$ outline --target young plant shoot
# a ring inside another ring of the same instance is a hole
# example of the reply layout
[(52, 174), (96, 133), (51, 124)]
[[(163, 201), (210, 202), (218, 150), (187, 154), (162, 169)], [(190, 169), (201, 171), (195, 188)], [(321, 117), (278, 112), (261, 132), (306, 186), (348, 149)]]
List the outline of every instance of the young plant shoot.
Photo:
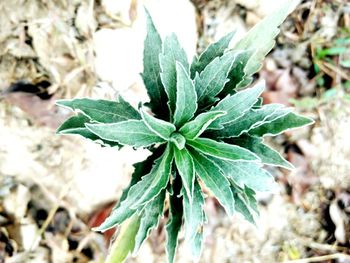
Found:
[(153, 154), (141, 163), (137, 163), (129, 186), (124, 190), (119, 202), (104, 223), (94, 230), (102, 232), (115, 227), (121, 228), (109, 256), (109, 262), (121, 262), (131, 253), (137, 252), (152, 230), (156, 228), (164, 213), (168, 214), (165, 229), (167, 234), (166, 247), (168, 262), (173, 262), (178, 241), (179, 232), (184, 224), (185, 242), (192, 252), (194, 260), (198, 260), (202, 249), (206, 218), (203, 208), (205, 201), (204, 191), (215, 197), (230, 217), (236, 212), (241, 214), (252, 224), (258, 215), (257, 204), (255, 197), (257, 191), (270, 191), (276, 187), (273, 176), (263, 168), (265, 164), (292, 169), (292, 165), (277, 152), (264, 143), (263, 138), (267, 136), (275, 136), (286, 130), (312, 124), (313, 120), (293, 113), (291, 109), (279, 104), (271, 104), (263, 105), (261, 95), (265, 87), (264, 81), (251, 85), (252, 77), (261, 67), (264, 58), (274, 45), (274, 39), (279, 32), (278, 27), (295, 7), (299, 1), (291, 0), (271, 15), (262, 20), (231, 48), (227, 48), (235, 33), (230, 33), (211, 45), (190, 63), (175, 34), (171, 34), (162, 41), (147, 10), (147, 35), (144, 42), (143, 79), (151, 101), (135, 109), (120, 96), (115, 101), (86, 99), (59, 100), (57, 104), (74, 110), (77, 114), (68, 119), (58, 130), (58, 134), (77, 134), (101, 144), (120, 148), (126, 145), (136, 148), (148, 148)]

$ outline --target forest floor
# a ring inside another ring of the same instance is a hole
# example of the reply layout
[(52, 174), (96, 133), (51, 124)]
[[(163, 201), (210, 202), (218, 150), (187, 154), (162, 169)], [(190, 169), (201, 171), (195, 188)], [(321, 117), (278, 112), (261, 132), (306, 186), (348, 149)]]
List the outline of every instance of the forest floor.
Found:
[[(239, 37), (271, 11), (271, 7), (279, 4), (280, 0), (131, 0), (125, 1), (95, 0), (9, 0), (0, 3), (0, 262), (18, 263), (63, 262), (104, 262), (112, 232), (101, 235), (90, 230), (105, 218), (128, 183), (135, 162), (143, 160), (149, 153), (145, 150), (103, 148), (80, 138), (55, 135), (54, 131), (70, 113), (54, 106), (55, 99), (87, 96), (95, 98), (113, 98), (119, 93), (135, 106), (148, 98), (139, 75), (142, 70), (142, 51), (145, 28), (142, 4), (149, 9), (162, 36), (175, 31), (190, 58), (208, 44), (234, 29)], [(239, 215), (229, 219), (215, 199), (207, 198), (205, 208), (209, 219), (205, 229), (205, 244), (200, 262), (252, 262), (256, 263), (293, 262), (350, 262), (350, 9), (350, 3), (346, 0), (307, 0), (302, 2), (281, 27), (276, 46), (266, 59), (262, 71), (255, 77), (267, 80), (268, 89), (263, 95), (265, 102), (276, 102), (291, 106), (316, 120), (313, 126), (286, 133), (268, 141), (284, 155), (297, 168), (291, 172), (276, 168), (270, 170), (277, 180), (280, 189), (279, 193), (258, 195), (261, 215), (256, 227), (243, 220)], [(165, 262), (164, 242), (165, 238), (163, 227), (166, 219), (162, 219), (159, 228), (153, 232), (136, 257), (132, 258), (128, 262)], [(177, 262), (190, 262), (181, 234)]]

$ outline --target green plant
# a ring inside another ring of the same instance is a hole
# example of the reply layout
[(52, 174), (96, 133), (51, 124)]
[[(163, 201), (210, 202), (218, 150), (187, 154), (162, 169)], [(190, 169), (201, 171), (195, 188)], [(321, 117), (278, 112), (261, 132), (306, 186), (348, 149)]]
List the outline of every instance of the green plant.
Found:
[(144, 161), (136, 164), (129, 187), (125, 189), (118, 204), (104, 223), (94, 230), (103, 231), (121, 225), (121, 230), (112, 248), (108, 262), (122, 262), (130, 252), (136, 252), (152, 230), (157, 226), (164, 210), (168, 211), (168, 221), (166, 225), (167, 239), (166, 249), (169, 262), (173, 262), (177, 244), (178, 235), (183, 221), (185, 228), (185, 241), (191, 248), (194, 258), (198, 259), (201, 252), (203, 235), (202, 231), (206, 218), (203, 208), (204, 202), (203, 187), (213, 194), (230, 216), (236, 211), (240, 213), (249, 221), (253, 223), (258, 213), (255, 191), (268, 191), (275, 187), (274, 179), (262, 166), (263, 164), (279, 166), (289, 169), (293, 166), (281, 157), (279, 153), (263, 143), (262, 137), (277, 135), (288, 129), (311, 124), (313, 120), (298, 115), (282, 105), (276, 104), (263, 105), (260, 96), (264, 89), (264, 83), (260, 82), (252, 87), (245, 89), (252, 81), (252, 75), (259, 70), (263, 59), (273, 46), (275, 37), (278, 33), (278, 27), (298, 1), (288, 1), (279, 11), (268, 17), (255, 27), (231, 49), (227, 50), (234, 33), (229, 34), (210, 46), (190, 64), (174, 33), (167, 37), (163, 43), (150, 17), (147, 12), (147, 23), (148, 31), (145, 41), (143, 79), (151, 101), (136, 110), (120, 97), (115, 101), (84, 99), (61, 100), (56, 103), (79, 113), (66, 121), (57, 131), (61, 134), (77, 134), (105, 145), (120, 147), (127, 145), (137, 148), (142, 147), (149, 149), (153, 154)]

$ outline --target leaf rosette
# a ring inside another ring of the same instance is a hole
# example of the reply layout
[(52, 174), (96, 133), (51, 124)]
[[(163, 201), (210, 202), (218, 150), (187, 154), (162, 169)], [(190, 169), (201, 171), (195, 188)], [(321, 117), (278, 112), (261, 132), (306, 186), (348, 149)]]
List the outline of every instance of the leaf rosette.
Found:
[(56, 103), (78, 113), (66, 121), (57, 131), (61, 134), (77, 134), (101, 144), (116, 147), (131, 146), (135, 148), (148, 148), (153, 154), (141, 163), (137, 163), (129, 186), (124, 190), (119, 202), (105, 221), (94, 230), (104, 231), (120, 225), (128, 228), (120, 233), (119, 242), (125, 242), (115, 248), (122, 249), (116, 262), (121, 262), (129, 253), (136, 253), (149, 234), (151, 230), (157, 227), (165, 209), (168, 210), (168, 221), (166, 225), (167, 239), (166, 249), (169, 263), (174, 261), (179, 232), (183, 223), (185, 232), (185, 241), (191, 249), (194, 258), (198, 259), (201, 253), (203, 238), (203, 228), (206, 218), (203, 208), (205, 198), (203, 192), (203, 187), (214, 196), (230, 216), (237, 212), (253, 223), (258, 215), (256, 196), (256, 191), (272, 191), (276, 186), (272, 175), (262, 165), (271, 165), (290, 169), (294, 167), (276, 151), (264, 143), (262, 138), (279, 134), (286, 130), (312, 124), (313, 120), (293, 113), (291, 109), (279, 104), (271, 104), (263, 105), (261, 95), (265, 87), (265, 82), (259, 82), (251, 86), (253, 74), (259, 70), (263, 59), (272, 48), (280, 24), (299, 1), (289, 1), (282, 8), (263, 20), (251, 30), (232, 48), (227, 48), (235, 33), (231, 33), (212, 44), (197, 58), (190, 64), (185, 53), (174, 33), (162, 41), (150, 16), (146, 11), (148, 32), (144, 44), (144, 70), (142, 77), (151, 101), (135, 109), (120, 96), (116, 101), (84, 99), (61, 100)]

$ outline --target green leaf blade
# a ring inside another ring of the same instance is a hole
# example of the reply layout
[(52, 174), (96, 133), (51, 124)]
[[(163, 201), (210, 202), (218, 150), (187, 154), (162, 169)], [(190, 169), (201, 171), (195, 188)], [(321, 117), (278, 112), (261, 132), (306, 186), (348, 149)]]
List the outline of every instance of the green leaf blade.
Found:
[(177, 81), (177, 87), (176, 108), (174, 114), (174, 122), (175, 126), (180, 127), (189, 120), (193, 117), (197, 109), (197, 97), (194, 85), (183, 66), (178, 62), (176, 63)]
[(247, 63), (244, 70), (249, 81), (245, 83), (248, 84), (251, 82), (251, 76), (258, 71), (259, 71), (262, 65), (262, 61), (275, 44), (275, 38), (279, 33), (279, 27), (293, 9), (299, 4), (300, 0), (291, 0), (289, 1), (285, 1), (280, 8), (274, 11), (271, 15), (267, 16), (250, 30), (248, 32), (245, 37), (244, 37), (234, 46), (234, 50), (245, 50), (252, 49), (255, 51)]
[(207, 155), (213, 156), (221, 159), (237, 161), (237, 160), (246, 161), (260, 161), (259, 157), (253, 153), (241, 147), (234, 145), (226, 144), (228, 143), (219, 142), (206, 138), (198, 138), (195, 140), (187, 142), (190, 146), (203, 153)]
[(124, 121), (131, 119), (141, 119), (140, 114), (127, 102), (123, 98), (119, 96), (117, 101), (102, 100), (97, 100), (85, 98), (80, 99), (64, 100), (60, 100), (56, 101), (56, 104), (70, 109), (74, 111), (79, 111), (93, 120), (97, 122), (104, 123), (114, 123)]
[(220, 91), (219, 97), (224, 98), (225, 96), (233, 94), (234, 92), (240, 88), (248, 86), (245, 82), (246, 74), (244, 70), (247, 63), (250, 57), (252, 56), (253, 52), (252, 50), (237, 50), (237, 55), (228, 75), (228, 77), (229, 81), (225, 84), (225, 86), (221, 92)]
[(260, 82), (253, 87), (239, 92), (231, 96), (229, 96), (219, 102), (212, 110), (220, 110), (228, 112), (226, 115), (212, 123), (211, 127), (219, 127), (222, 125), (227, 124), (234, 121), (240, 117), (252, 107), (257, 101), (259, 97), (265, 88), (265, 82)]
[(140, 217), (135, 215), (123, 224), (119, 233), (110, 250), (110, 252), (106, 260), (106, 263), (123, 263), (126, 259), (129, 254), (134, 250), (135, 242), (135, 237), (139, 229), (140, 223)]
[(185, 136), (185, 138), (190, 139), (188, 140), (193, 140), (199, 137), (210, 125), (212, 122), (228, 113), (224, 112), (226, 111), (218, 111), (210, 110), (212, 111), (205, 112), (200, 114), (194, 119), (189, 122), (188, 122), (183, 126), (180, 128), (179, 132)]
[(228, 215), (233, 215), (234, 211), (234, 199), (230, 187), (230, 183), (226, 178), (221, 172), (218, 166), (208, 158), (202, 154), (194, 150), (191, 150), (191, 155), (193, 158), (194, 163), (196, 172), (199, 177), (210, 191), (213, 193), (225, 210)]
[(157, 159), (151, 170), (148, 174), (144, 176), (127, 191), (127, 195), (123, 201), (115, 208), (107, 219), (98, 227), (93, 230), (97, 231), (101, 231), (103, 232), (120, 224), (137, 212), (138, 209), (144, 205), (150, 202), (161, 193), (163, 189), (165, 189), (170, 177), (173, 155), (172, 149), (168, 146), (162, 156)]
[(163, 190), (156, 198), (146, 205), (141, 216), (140, 225), (136, 236), (135, 239), (134, 254), (138, 251), (143, 243), (149, 235), (152, 229), (156, 228), (163, 213), (164, 204), (165, 200), (165, 190)]
[(315, 121), (310, 118), (306, 117), (291, 112), (287, 114), (270, 122), (264, 124), (249, 131), (249, 134), (252, 135), (261, 137), (262, 136), (275, 136), (284, 132), (284, 131), (296, 128), (301, 127), (307, 126), (313, 124), (314, 122)]
[(161, 79), (168, 97), (168, 105), (172, 114), (175, 112), (176, 102), (176, 81), (177, 83), (176, 75), (177, 77), (176, 68), (176, 62), (180, 62), (188, 73), (189, 69), (189, 65), (187, 60), (187, 56), (185, 52), (181, 46), (175, 34), (171, 34), (170, 36), (166, 37), (163, 46), (163, 50), (159, 57), (161, 69)]
[(235, 184), (242, 188), (246, 186), (256, 191), (265, 192), (269, 191), (273, 191), (277, 189), (277, 186), (272, 175), (262, 168), (261, 164), (250, 162), (242, 162), (236, 161), (236, 162), (220, 160), (215, 160), (219, 163), (220, 167), (227, 177), (231, 179)]
[(154, 117), (149, 114), (143, 109), (141, 109), (141, 113), (142, 119), (148, 128), (153, 132), (160, 137), (165, 140), (169, 140), (172, 133), (175, 132), (176, 128), (173, 124), (170, 123)]
[(195, 180), (194, 187), (194, 193), (192, 202), (187, 196), (188, 195), (183, 195), (184, 218), (185, 226), (185, 241), (191, 248), (192, 255), (194, 256), (195, 260), (199, 260), (198, 259), (201, 253), (202, 248), (203, 234), (202, 235), (203, 229), (203, 225), (206, 218), (204, 212), (203, 208), (204, 204), (204, 199), (201, 188), (198, 182)]
[(229, 80), (227, 77), (237, 54), (236, 52), (231, 51), (226, 53), (222, 56), (216, 58), (208, 64), (206, 68), (200, 73), (202, 74), (197, 74), (194, 80), (196, 91), (197, 92), (199, 108), (207, 107), (213, 103), (218, 99), (214, 98), (221, 92), (225, 85)]
[(240, 194), (233, 190), (235, 202), (235, 207), (236, 211), (242, 215), (247, 221), (255, 225), (255, 222), (254, 215), (251, 210), (248, 203), (247, 202)]
[(164, 139), (163, 139), (154, 133), (145, 125), (143, 121), (135, 120), (130, 120), (121, 122), (109, 124), (86, 124), (86, 126), (91, 132), (95, 134), (99, 137), (106, 140), (117, 142), (123, 145), (127, 145), (138, 148), (139, 147), (147, 147), (154, 144), (164, 142)]
[(83, 114), (79, 113), (78, 114), (73, 116), (68, 119), (57, 129), (56, 133), (64, 135), (68, 134), (73, 135), (79, 135), (94, 142), (97, 142), (102, 144), (103, 145), (108, 145), (112, 147), (116, 146), (121, 147), (118, 143), (102, 139), (90, 131), (85, 127), (85, 124), (90, 122), (91, 120), (90, 118)]
[(269, 104), (257, 109), (252, 109), (246, 112), (245, 114), (231, 122), (225, 125), (223, 129), (219, 130), (213, 130), (209, 131), (209, 134), (214, 137), (221, 138), (225, 138), (238, 137), (244, 133), (248, 132), (251, 130), (264, 124), (272, 121), (277, 118), (281, 117), (287, 114), (292, 110), (285, 108), (279, 104)]
[(182, 149), (183, 150), (174, 149), (174, 154), (176, 166), (180, 175), (186, 194), (190, 202), (192, 202), (194, 189), (195, 173), (194, 166), (192, 158), (186, 148)]
[(136, 209), (145, 204), (149, 202), (156, 196), (164, 189), (165, 189), (169, 181), (172, 168), (172, 163), (174, 155), (173, 151), (173, 147), (168, 144), (165, 151), (160, 159), (152, 169), (151, 172), (142, 180), (147, 180), (150, 182), (143, 183), (149, 186), (146, 188), (139, 188), (140, 191), (142, 191), (142, 195), (139, 197), (132, 203), (131, 208)]
[(145, 10), (147, 21), (147, 34), (144, 42), (143, 63), (143, 70), (142, 77), (148, 93), (150, 100), (149, 106), (156, 115), (166, 119), (168, 113), (166, 104), (167, 98), (161, 79), (160, 75), (161, 69), (159, 61), (159, 56), (162, 52), (162, 41), (150, 15), (147, 10)]
[(263, 163), (269, 165), (281, 167), (290, 170), (294, 168), (294, 166), (286, 160), (276, 151), (262, 142), (262, 139), (257, 137), (253, 137), (248, 135), (243, 135), (243, 136), (236, 138), (232, 138), (229, 142), (248, 149), (252, 152), (259, 156), (262, 162)]
[(196, 72), (201, 73), (208, 64), (217, 57), (219, 57), (223, 55), (225, 51), (228, 47), (230, 42), (234, 36), (235, 32), (230, 32), (230, 33), (224, 36), (216, 42), (209, 45), (199, 57), (197, 60), (194, 60), (191, 66), (191, 77), (194, 78)]

